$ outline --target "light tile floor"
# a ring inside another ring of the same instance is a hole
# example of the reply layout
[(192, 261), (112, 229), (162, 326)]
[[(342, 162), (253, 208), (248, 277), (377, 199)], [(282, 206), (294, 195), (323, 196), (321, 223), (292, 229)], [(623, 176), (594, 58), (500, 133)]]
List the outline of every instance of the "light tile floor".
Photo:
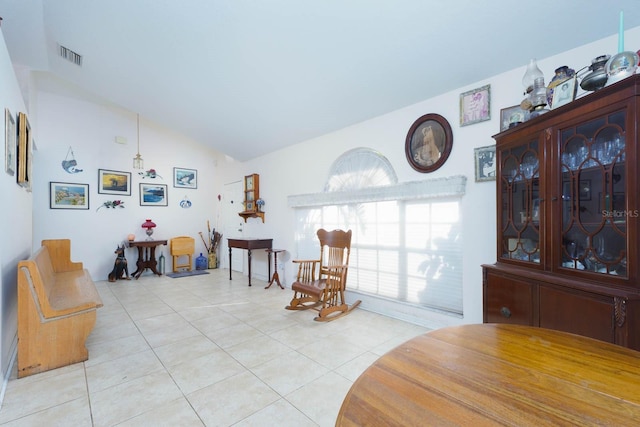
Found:
[(0, 424), (8, 426), (271, 426), (333, 426), (344, 397), (355, 379), (380, 356), (401, 343), (428, 329), (359, 309), (338, 320), (325, 323), (312, 321), (316, 311), (290, 311), (284, 309), (292, 295), (292, 290), (273, 287), (265, 291), (265, 282), (253, 278), (250, 288), (245, 277), (235, 273), (231, 282), (227, 270), (209, 270), (210, 274), (177, 279), (144, 275), (138, 280), (96, 283), (104, 303), (98, 314), (96, 326), (88, 340), (89, 361), (19, 379), (14, 372), (8, 384), (0, 414)]

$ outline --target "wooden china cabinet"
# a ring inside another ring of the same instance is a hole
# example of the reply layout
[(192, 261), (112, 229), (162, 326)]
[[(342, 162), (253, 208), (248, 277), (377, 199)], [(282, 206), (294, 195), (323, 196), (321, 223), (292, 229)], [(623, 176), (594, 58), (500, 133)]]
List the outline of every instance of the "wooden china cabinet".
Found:
[(638, 143), (640, 139), (640, 76), (635, 75), (496, 135), (497, 183), (497, 263), (483, 266), (483, 322), (516, 323), (566, 331), (640, 350), (640, 203), (639, 199), (640, 181)]

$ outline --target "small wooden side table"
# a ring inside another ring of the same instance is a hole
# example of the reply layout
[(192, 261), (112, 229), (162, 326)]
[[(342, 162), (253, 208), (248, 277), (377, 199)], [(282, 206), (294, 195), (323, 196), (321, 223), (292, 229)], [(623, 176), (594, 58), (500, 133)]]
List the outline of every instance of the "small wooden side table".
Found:
[(278, 286), (282, 289), (284, 289), (280, 281), (278, 273), (277, 260), (277, 254), (286, 251), (282, 249), (267, 249), (267, 251), (266, 251), (269, 255), (272, 254), (274, 255), (274, 273), (269, 283), (265, 288), (266, 289), (270, 288), (271, 285), (275, 282), (276, 282)]
[[(243, 239), (238, 239), (228, 238), (229, 264), (229, 280), (232, 280), (232, 248), (246, 249), (248, 254), (248, 286), (251, 286), (251, 271), (252, 249), (272, 249), (272, 239), (255, 239), (251, 238)], [(270, 253), (268, 253), (268, 273), (267, 277), (271, 277), (270, 264)]]
[(144, 270), (148, 268), (156, 275), (161, 276), (161, 273), (157, 271), (156, 267), (157, 265), (157, 261), (155, 255), (155, 250), (158, 245), (167, 245), (167, 240), (147, 240), (145, 241), (137, 241), (129, 242), (129, 247), (137, 247), (138, 251), (138, 259), (136, 263), (137, 269), (132, 275), (135, 279), (138, 279)]

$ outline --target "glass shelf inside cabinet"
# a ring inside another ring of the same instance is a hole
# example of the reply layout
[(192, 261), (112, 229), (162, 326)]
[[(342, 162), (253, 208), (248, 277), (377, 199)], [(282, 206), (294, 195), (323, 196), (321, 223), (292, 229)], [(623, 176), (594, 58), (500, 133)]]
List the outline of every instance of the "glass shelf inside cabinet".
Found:
[(562, 193), (562, 243), (560, 264), (562, 268), (585, 271), (601, 274), (627, 276), (627, 221), (629, 212), (626, 205), (626, 186), (624, 112), (618, 112), (563, 131), (561, 139)]
[(535, 263), (540, 263), (540, 218), (541, 220), (539, 193), (540, 178), (538, 141), (534, 140), (528, 143), (514, 148), (504, 149), (501, 154), (501, 178), (503, 182), (501, 198), (502, 202), (502, 252), (502, 258)]

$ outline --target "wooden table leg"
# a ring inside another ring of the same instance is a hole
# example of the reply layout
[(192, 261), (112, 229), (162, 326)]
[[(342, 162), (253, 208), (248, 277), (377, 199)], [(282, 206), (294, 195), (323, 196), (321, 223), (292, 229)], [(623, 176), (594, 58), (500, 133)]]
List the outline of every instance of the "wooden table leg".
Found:
[(228, 249), (229, 255), (229, 280), (232, 280), (232, 248), (230, 245)]
[(137, 247), (138, 251), (138, 258), (136, 262), (136, 266), (137, 268), (135, 272), (131, 275), (136, 279), (138, 279), (142, 273), (144, 269), (144, 257), (143, 250), (144, 248), (140, 246)]
[(157, 261), (155, 257), (155, 250), (156, 248), (157, 247), (153, 246), (149, 248), (150, 251), (148, 260), (146, 262), (146, 266), (155, 274), (161, 277), (161, 273), (157, 271)]
[[(270, 288), (271, 286), (274, 282), (275, 281), (281, 289), (284, 289), (279, 279), (279, 276), (277, 266), (277, 252), (273, 250), (274, 258), (274, 273), (269, 283), (265, 288), (266, 289)], [(269, 259), (270, 257), (271, 252), (268, 251), (269, 255)], [(270, 258), (269, 261), (270, 263)]]
[(248, 286), (251, 286), (251, 267), (252, 253), (251, 249), (248, 249)]

